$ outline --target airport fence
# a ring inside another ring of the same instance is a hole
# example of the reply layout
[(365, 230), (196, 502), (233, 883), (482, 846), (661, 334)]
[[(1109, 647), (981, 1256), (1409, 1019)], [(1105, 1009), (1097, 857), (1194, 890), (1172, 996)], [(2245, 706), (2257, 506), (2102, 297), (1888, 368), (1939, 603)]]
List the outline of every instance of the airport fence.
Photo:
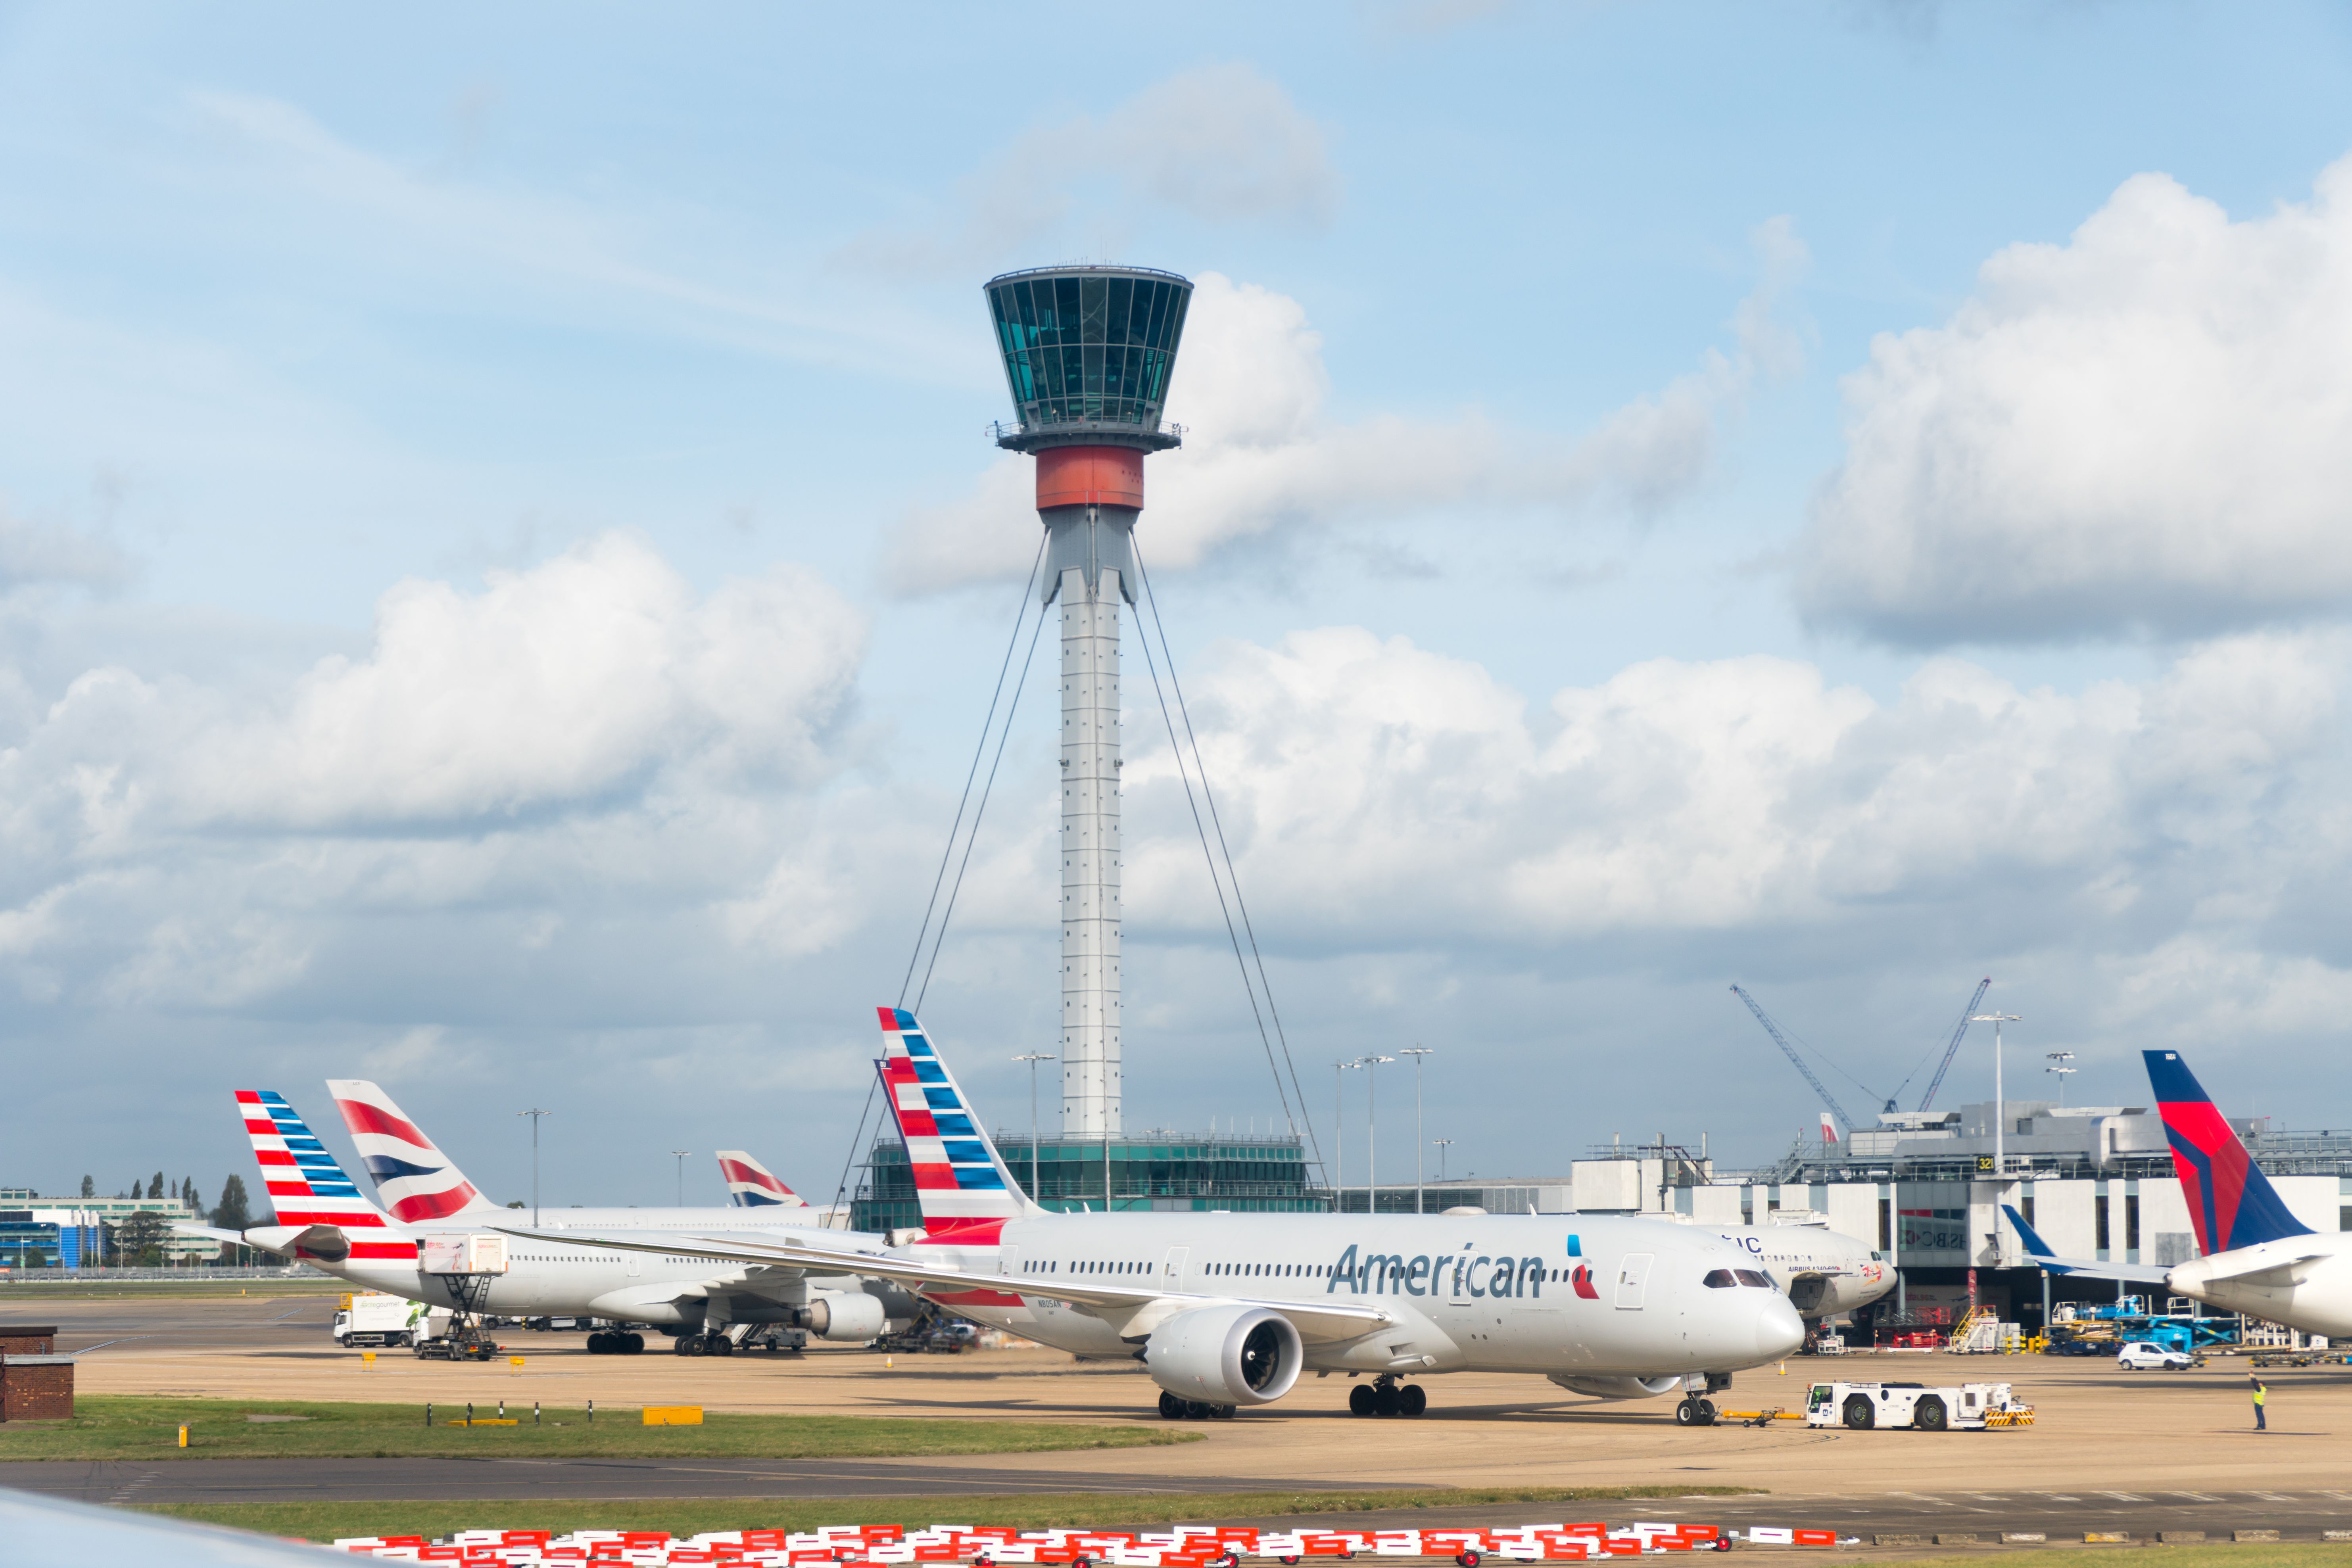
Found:
[(0, 1288), (14, 1285), (101, 1284), (142, 1281), (172, 1281), (194, 1283), (227, 1280), (265, 1280), (319, 1279), (328, 1278), (304, 1265), (277, 1267), (109, 1268), (52, 1268), (34, 1269), (0, 1268)]

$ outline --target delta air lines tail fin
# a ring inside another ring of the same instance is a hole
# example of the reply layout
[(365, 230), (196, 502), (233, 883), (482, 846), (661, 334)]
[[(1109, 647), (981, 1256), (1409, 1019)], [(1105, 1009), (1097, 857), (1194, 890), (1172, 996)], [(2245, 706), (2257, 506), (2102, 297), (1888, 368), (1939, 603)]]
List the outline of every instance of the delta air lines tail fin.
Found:
[(1045, 1213), (1029, 1200), (1005, 1164), (912, 1012), (887, 1006), (878, 1008), (886, 1052), (878, 1066), (885, 1093), (908, 1157), (926, 1232), (932, 1241), (994, 1246), (1005, 1220)]
[(2310, 1233), (2310, 1228), (2294, 1219), (2265, 1175), (2255, 1166), (2243, 1144), (2176, 1051), (2147, 1050), (2143, 1054), (2201, 1253), (2206, 1256)]
[(313, 1248), (303, 1233), (314, 1227), (331, 1227), (319, 1233), (323, 1238), (339, 1230), (348, 1244), (347, 1257), (361, 1259), (415, 1260), (416, 1245), (388, 1224), (383, 1214), (361, 1195), (354, 1183), (286, 1100), (275, 1091), (240, 1090), (235, 1094), (277, 1219), (270, 1239), (255, 1242), (276, 1250), (309, 1251), (333, 1257), (325, 1242)]
[(772, 1174), (759, 1160), (744, 1151), (719, 1151), (716, 1156), (734, 1206), (771, 1206), (806, 1207), (806, 1202)]
[(468, 1212), (505, 1212), (486, 1198), (378, 1085), (363, 1080), (328, 1080), (328, 1085), (378, 1194), (396, 1219), (416, 1225)]

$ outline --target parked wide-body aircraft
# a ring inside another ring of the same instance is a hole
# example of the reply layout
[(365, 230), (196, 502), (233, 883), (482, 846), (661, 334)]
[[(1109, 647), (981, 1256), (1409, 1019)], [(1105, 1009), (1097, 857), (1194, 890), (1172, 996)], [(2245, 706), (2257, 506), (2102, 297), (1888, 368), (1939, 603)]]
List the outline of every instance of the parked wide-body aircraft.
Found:
[[(513, 1213), (485, 1197), (455, 1163), (380, 1086), (366, 1080), (326, 1080), (379, 1198), (394, 1218), (407, 1224), (423, 1224), (470, 1215), (493, 1215), (510, 1221)], [(815, 1216), (802, 1199), (743, 1152), (721, 1152), (718, 1161), (734, 1200), (729, 1205), (570, 1208), (548, 1211), (534, 1221), (552, 1228), (580, 1227), (672, 1230), (718, 1226), (792, 1224), (795, 1228), (811, 1228)], [(777, 1214), (746, 1220), (747, 1192), (759, 1194), (758, 1206), (774, 1206)], [(787, 1218), (786, 1208), (802, 1211)]]
[(2202, 1257), (2166, 1268), (2057, 1258), (2014, 1208), (2002, 1206), (2031, 1257), (2049, 1272), (2164, 1286), (2169, 1293), (2311, 1332), (2336, 1336), (2352, 1335), (2352, 1233), (2317, 1233), (2296, 1219), (2177, 1052), (2150, 1049), (2143, 1053)]
[[(299, 1259), (357, 1284), (416, 1301), (505, 1316), (588, 1316), (679, 1329), (677, 1353), (730, 1353), (733, 1324), (789, 1324), (833, 1340), (864, 1342), (886, 1327), (886, 1305), (849, 1269), (815, 1270), (773, 1263), (724, 1264), (664, 1248), (676, 1230), (635, 1223), (640, 1215), (699, 1214), (701, 1236), (719, 1225), (731, 1239), (819, 1242), (853, 1259), (861, 1245), (880, 1248), (883, 1238), (782, 1222), (793, 1210), (566, 1210), (567, 1221), (593, 1213), (645, 1245), (625, 1252), (596, 1247), (513, 1247), (491, 1221), (519, 1219), (517, 1212), (490, 1205), (447, 1162), (389, 1179), (382, 1190), (410, 1215), (388, 1215), (369, 1202), (289, 1103), (275, 1091), (245, 1090), (236, 1096), (278, 1223), (239, 1233), (194, 1226), (176, 1227)], [(590, 1350), (599, 1353), (634, 1353), (644, 1349), (639, 1334), (614, 1332), (591, 1335)], [(438, 1151), (404, 1118), (404, 1133), (368, 1132), (368, 1140), (395, 1138), (409, 1151)], [(488, 1294), (462, 1302), (449, 1275), (488, 1275)], [(383, 1156), (363, 1141), (372, 1165)]]
[[(711, 1237), (669, 1243), (677, 1252), (737, 1264), (794, 1262), (900, 1281), (963, 1315), (1081, 1355), (1139, 1358), (1163, 1392), (1159, 1405), (1168, 1417), (1219, 1415), (1284, 1398), (1304, 1373), (1370, 1374), (1349, 1396), (1357, 1414), (1420, 1414), (1427, 1397), (1407, 1376), (1457, 1371), (1527, 1372), (1597, 1398), (1637, 1398), (1685, 1388), (1678, 1419), (1703, 1423), (1714, 1415), (1704, 1395), (1736, 1372), (1788, 1355), (1804, 1338), (1800, 1314), (1743, 1250), (1718, 1234), (1654, 1220), (1605, 1217), (1045, 1212), (1024, 1195), (912, 1013), (884, 1007), (881, 1074), (910, 1163), (924, 1220), (923, 1237), (878, 1258), (832, 1247), (824, 1235), (769, 1240)], [(530, 1244), (653, 1250), (627, 1235), (592, 1237), (516, 1229)]]

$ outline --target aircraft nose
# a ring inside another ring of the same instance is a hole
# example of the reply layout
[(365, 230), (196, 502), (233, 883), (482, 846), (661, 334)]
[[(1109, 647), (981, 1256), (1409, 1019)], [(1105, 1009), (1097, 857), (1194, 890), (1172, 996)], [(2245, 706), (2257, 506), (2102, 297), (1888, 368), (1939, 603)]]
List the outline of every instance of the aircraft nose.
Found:
[(1801, 1318), (1790, 1302), (1775, 1291), (1768, 1296), (1758, 1292), (1759, 1308), (1754, 1323), (1756, 1351), (1760, 1361), (1778, 1360), (1796, 1352), (1803, 1342), (1805, 1331)]

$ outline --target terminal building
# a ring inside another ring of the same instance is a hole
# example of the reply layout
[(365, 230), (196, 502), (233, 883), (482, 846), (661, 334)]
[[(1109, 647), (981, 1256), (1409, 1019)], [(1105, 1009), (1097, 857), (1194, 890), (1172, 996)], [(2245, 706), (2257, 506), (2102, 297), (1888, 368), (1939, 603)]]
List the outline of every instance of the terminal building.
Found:
[[(136, 1212), (157, 1212), (168, 1222), (202, 1221), (203, 1214), (177, 1198), (41, 1196), (33, 1188), (0, 1188), (0, 1267), (88, 1268), (114, 1263), (106, 1231)], [(218, 1240), (171, 1233), (162, 1241), (165, 1257), (172, 1265), (212, 1260), (221, 1249)]]

